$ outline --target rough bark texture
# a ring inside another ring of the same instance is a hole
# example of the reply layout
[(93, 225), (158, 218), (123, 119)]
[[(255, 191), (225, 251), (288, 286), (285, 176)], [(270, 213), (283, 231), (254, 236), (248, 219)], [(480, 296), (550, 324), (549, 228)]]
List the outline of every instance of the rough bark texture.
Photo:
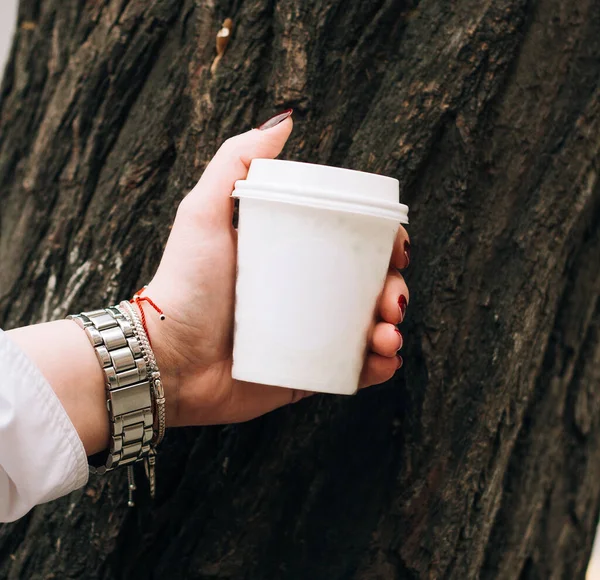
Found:
[[(15, 524), (0, 528), (0, 578), (347, 579), (514, 579), (583, 578), (600, 506), (600, 186), (597, 179), (600, 138), (600, 12), (599, 0), (456, 0), (452, 2), (397, 0), (21, 0), (18, 32), (2, 86), (0, 105), (0, 318), (5, 328), (100, 306), (129, 295), (153, 274), (179, 201), (195, 182), (220, 142), (284, 107), (294, 106), (296, 127), (284, 157), (385, 173), (400, 179), (402, 200), (410, 205), (414, 261), (406, 275), (413, 294), (405, 329), (405, 368), (393, 382), (349, 398), (317, 397), (245, 425), (170, 432), (158, 460), (158, 497), (153, 506), (142, 489), (135, 510), (127, 509), (123, 473), (91, 479), (88, 488), (37, 509)], [(214, 76), (210, 74), (216, 34), (224, 17), (235, 20), (233, 38)]]

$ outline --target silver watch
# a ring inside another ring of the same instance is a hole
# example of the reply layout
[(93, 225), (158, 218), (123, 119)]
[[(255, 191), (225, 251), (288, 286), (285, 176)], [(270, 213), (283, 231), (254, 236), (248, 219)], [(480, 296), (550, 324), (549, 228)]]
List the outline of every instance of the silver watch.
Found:
[(153, 435), (153, 419), (151, 390), (152, 386), (147, 373), (147, 366), (143, 356), (142, 349), (131, 323), (115, 306), (109, 308), (68, 316), (84, 329), (95, 351), (96, 355), (104, 373), (111, 438), (107, 459), (103, 465), (98, 466), (90, 463), (91, 473), (103, 474), (120, 466), (125, 466), (144, 459), (150, 451), (150, 445)]

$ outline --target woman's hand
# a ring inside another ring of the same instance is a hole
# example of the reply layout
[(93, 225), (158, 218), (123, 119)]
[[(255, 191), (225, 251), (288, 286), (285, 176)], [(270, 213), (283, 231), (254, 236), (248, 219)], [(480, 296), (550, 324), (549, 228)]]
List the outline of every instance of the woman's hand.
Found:
[[(292, 130), (293, 121), (289, 117), (265, 130), (255, 129), (226, 141), (206, 169), (199, 182), (181, 203), (159, 268), (144, 294), (161, 307), (167, 318), (162, 322), (152, 308), (145, 307), (148, 329), (165, 387), (168, 426), (229, 423), (248, 420), (306, 396), (305, 392), (233, 380), (231, 376), (237, 233), (232, 226), (233, 201), (231, 197), (235, 181), (246, 177), (251, 160), (255, 158), (275, 158), (282, 150)], [(365, 361), (360, 386), (364, 387), (389, 380), (403, 362), (396, 352), (402, 347), (402, 336), (395, 326), (402, 321), (409, 296), (407, 286), (398, 270), (407, 267), (409, 260), (409, 245), (407, 232), (401, 226), (396, 240), (389, 271), (378, 305), (378, 319), (374, 321), (369, 340), (370, 352)]]
[[(233, 201), (230, 197), (236, 180), (245, 178), (252, 158), (274, 158), (280, 153), (292, 129), (292, 120), (280, 115), (261, 127), (230, 139), (219, 150), (196, 186), (181, 203), (160, 266), (145, 294), (162, 308), (166, 316), (164, 321), (147, 305), (144, 310), (149, 333), (163, 380), (165, 391), (167, 425), (172, 426), (215, 424), (245, 421), (302, 398), (310, 393), (271, 386), (236, 381), (231, 378), (237, 233), (232, 226)], [(102, 451), (108, 446), (110, 434), (106, 403), (105, 380), (95, 353), (83, 331), (70, 320), (61, 320), (11, 330), (8, 334), (36, 364), (52, 387), (76, 429), (88, 455)], [(363, 368), (360, 386), (364, 387), (389, 380), (402, 363), (396, 353), (402, 345), (402, 338), (395, 326), (402, 321), (409, 296), (407, 287), (398, 270), (407, 267), (409, 259), (408, 235), (404, 229), (400, 228), (393, 250), (389, 272), (381, 294), (369, 338), (369, 352)]]

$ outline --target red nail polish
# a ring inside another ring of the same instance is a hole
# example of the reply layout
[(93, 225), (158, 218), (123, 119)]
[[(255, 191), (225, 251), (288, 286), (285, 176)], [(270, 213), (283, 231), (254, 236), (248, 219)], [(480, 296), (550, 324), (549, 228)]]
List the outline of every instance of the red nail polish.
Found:
[(398, 355), (396, 356), (397, 360), (397, 370), (401, 368), (403, 365), (403, 359), (401, 355)]
[(266, 121), (257, 128), (260, 130), (267, 130), (274, 127), (292, 115), (293, 109), (290, 108), (272, 117)]
[(404, 319), (407, 307), (407, 300), (405, 296), (401, 294), (398, 300), (398, 304), (401, 312), (401, 323)]
[(404, 240), (404, 250), (406, 261), (406, 263), (405, 268), (409, 266), (410, 262), (410, 258), (411, 248), (410, 244), (408, 240)]
[(395, 328), (396, 331), (400, 339), (400, 345), (398, 350), (400, 350), (402, 348), (404, 340), (403, 341), (403, 336), (399, 329), (397, 328)]

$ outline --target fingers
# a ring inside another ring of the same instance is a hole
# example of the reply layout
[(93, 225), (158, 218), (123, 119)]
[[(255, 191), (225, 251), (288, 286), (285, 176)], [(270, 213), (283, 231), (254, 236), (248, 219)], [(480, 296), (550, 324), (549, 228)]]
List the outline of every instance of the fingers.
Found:
[(204, 227), (231, 227), (233, 203), (230, 197), (236, 180), (245, 179), (251, 160), (257, 158), (275, 158), (282, 150), (292, 130), (293, 123), (289, 116), (275, 126), (261, 130), (255, 129), (228, 139), (220, 148), (205, 170), (200, 180), (182, 203), (184, 210), (202, 218)]
[(381, 322), (376, 324), (372, 334), (371, 343), (371, 350), (375, 353), (385, 357), (392, 357), (396, 355), (397, 351), (401, 349), (403, 344), (403, 338), (401, 332), (392, 324)]
[(398, 352), (403, 346), (403, 337), (396, 325), (403, 321), (409, 300), (409, 291), (403, 277), (398, 270), (406, 268), (410, 262), (410, 242), (406, 231), (401, 225), (396, 238), (390, 262), (390, 267), (379, 302), (379, 312), (382, 322), (377, 322), (373, 329), (369, 343), (372, 352), (367, 356), (360, 380), (360, 389), (389, 380), (402, 365), (403, 361)]
[(373, 329), (369, 345), (372, 352), (368, 355), (361, 375), (360, 388), (388, 381), (402, 365), (404, 361), (397, 351), (403, 347), (403, 338), (401, 333), (395, 326), (403, 321), (409, 300), (409, 291), (403, 277), (398, 270), (406, 269), (410, 262), (410, 243), (408, 234), (404, 228), (400, 226), (395, 240), (390, 263), (390, 267), (379, 302), (379, 314), (383, 322), (376, 323)]
[(403, 226), (400, 226), (396, 237), (390, 263), (391, 266), (400, 270), (407, 268), (410, 262), (410, 240), (407, 232)]
[(359, 384), (359, 388), (363, 388), (388, 381), (402, 365), (402, 360), (400, 356), (389, 357), (385, 357), (375, 353), (372, 353), (367, 356)]
[(379, 313), (382, 320), (395, 325), (403, 321), (405, 313), (409, 300), (409, 291), (403, 277), (397, 270), (390, 268), (384, 286), (379, 303)]

